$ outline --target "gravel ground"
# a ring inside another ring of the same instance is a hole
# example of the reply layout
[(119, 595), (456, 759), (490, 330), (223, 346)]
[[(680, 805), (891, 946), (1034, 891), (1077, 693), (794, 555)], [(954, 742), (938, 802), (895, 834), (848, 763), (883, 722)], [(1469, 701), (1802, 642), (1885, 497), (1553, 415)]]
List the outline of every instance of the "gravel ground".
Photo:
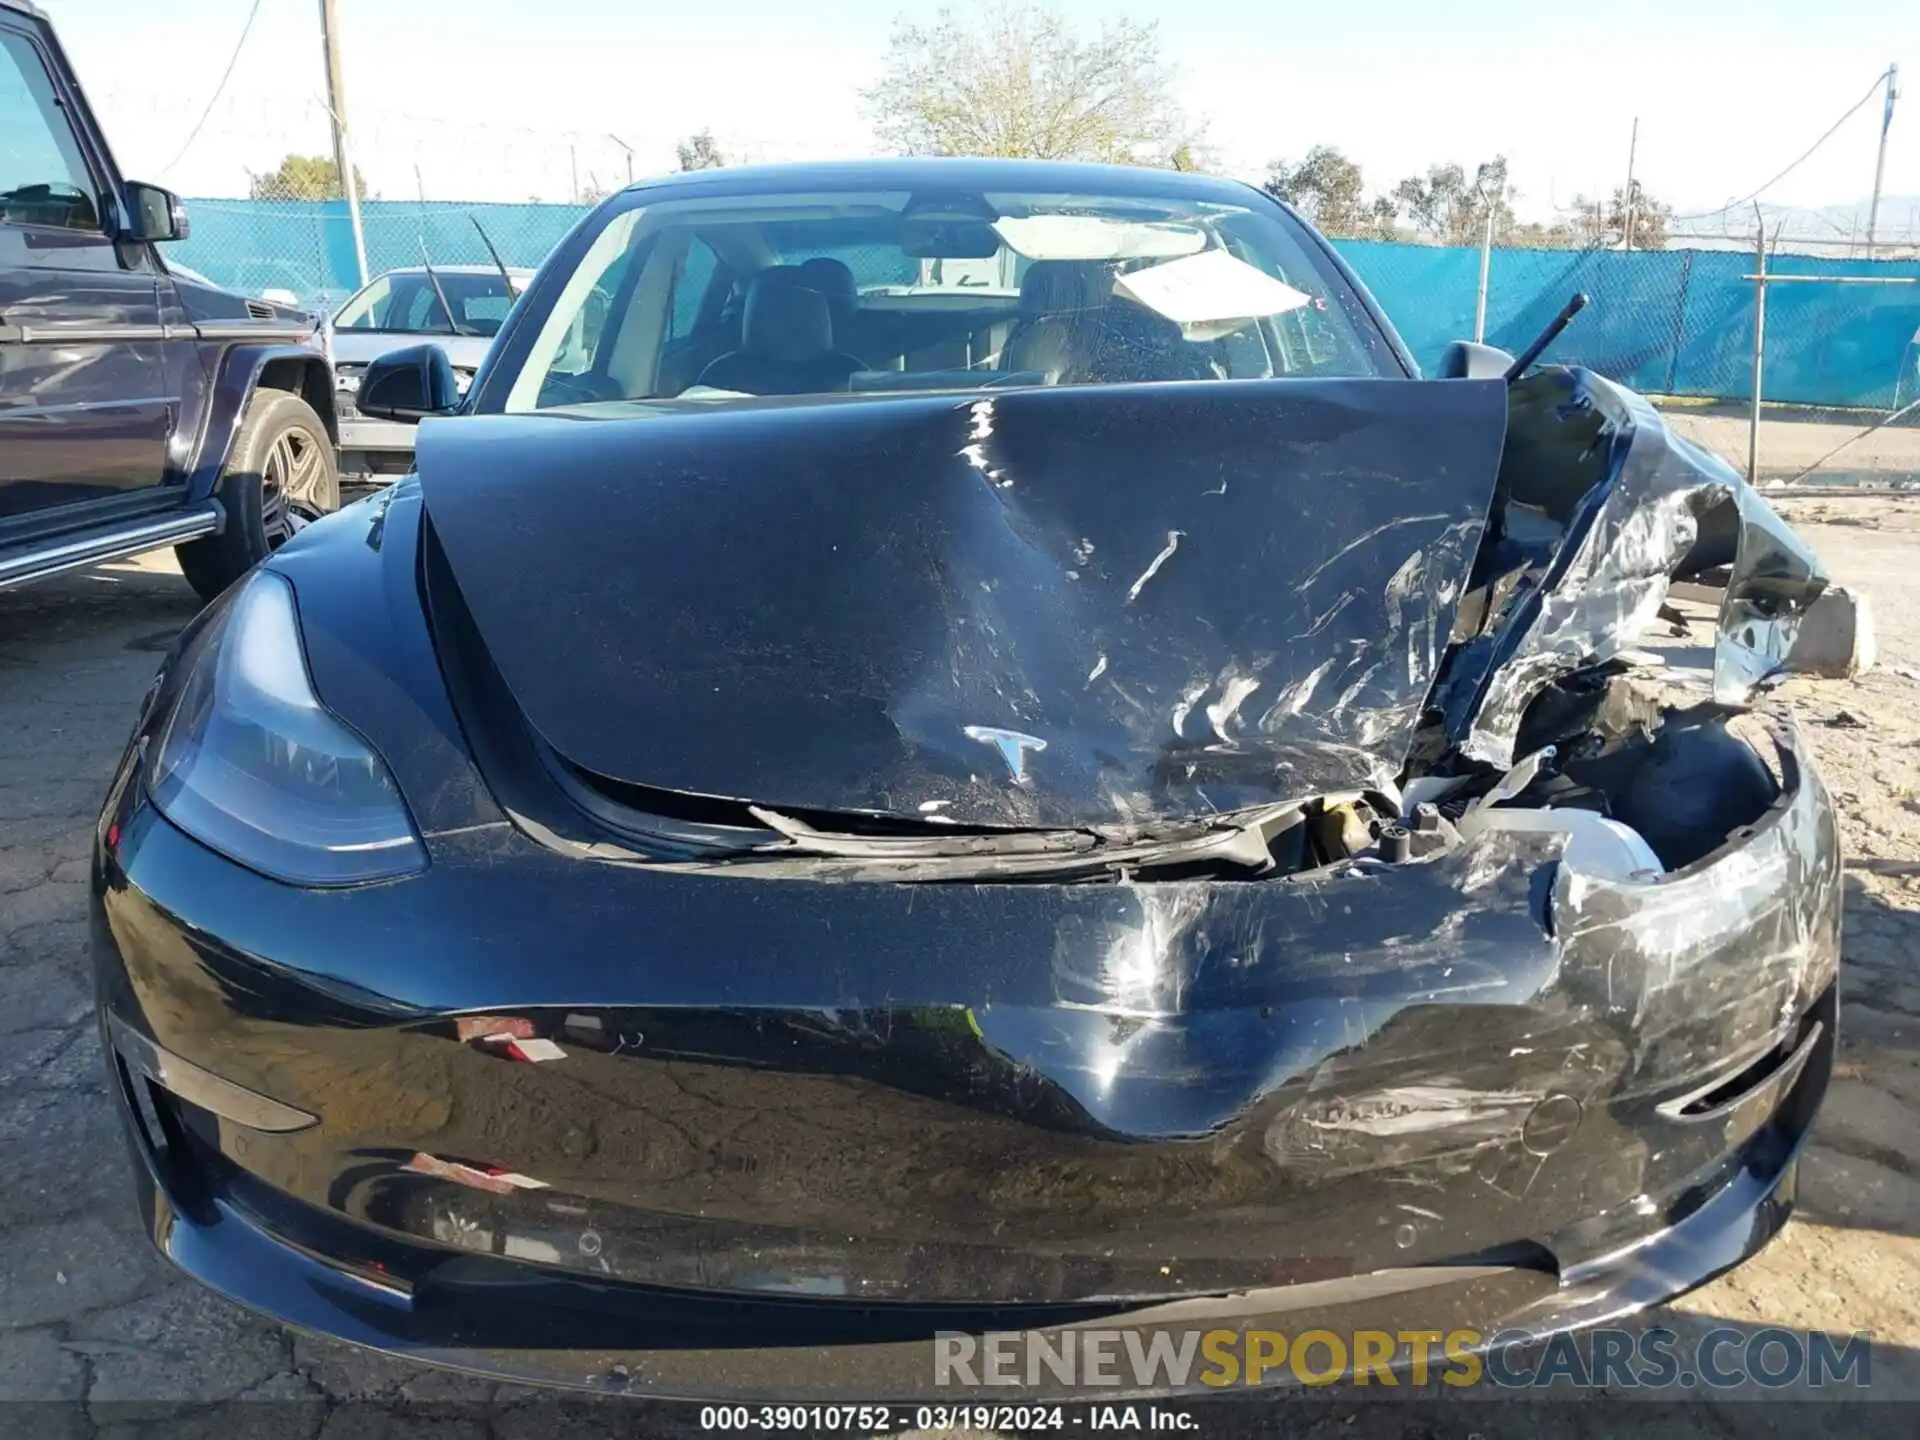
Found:
[[(510, 1436), (561, 1433), (553, 1412), (523, 1392), (395, 1363), (260, 1323), (176, 1277), (139, 1236), (91, 1019), (84, 913), (90, 825), (157, 654), (196, 605), (165, 557), (103, 568), (0, 596), (0, 1025), (0, 1177), (0, 1400), (65, 1401), (39, 1409), (0, 1404), (0, 1433), (230, 1435), (249, 1416), (262, 1435)], [(1849, 863), (1841, 1067), (1805, 1171), (1799, 1218), (1756, 1260), (1656, 1318), (1684, 1333), (1723, 1323), (1874, 1333), (1873, 1391), (1920, 1398), (1920, 979), (1913, 970), (1920, 924), (1920, 500), (1816, 500), (1782, 505), (1840, 577), (1869, 591), (1876, 607), (1882, 667), (1856, 683), (1795, 683), (1796, 701), (1841, 807)], [(1796, 1408), (1715, 1403), (1662, 1412), (1658, 1430), (1671, 1435), (1795, 1434), (1821, 1421)], [(1225, 1412), (1206, 1431), (1350, 1435), (1378, 1431), (1336, 1405)], [(1455, 1418), (1393, 1426), (1391, 1434), (1537, 1434), (1548, 1417), (1454, 1407)], [(693, 1412), (651, 1408), (577, 1418), (564, 1433), (662, 1434), (696, 1429)], [(1613, 1406), (1556, 1405), (1552, 1428), (1604, 1434), (1618, 1427)], [(1913, 1432), (1907, 1408), (1887, 1406), (1887, 1434)], [(232, 1398), (308, 1402), (232, 1408)]]
[[(1763, 407), (1759, 449), (1759, 477), (1763, 482), (1788, 480), (1815, 466), (1808, 483), (1852, 485), (1920, 484), (1920, 414), (1908, 415), (1899, 422), (1862, 435), (1880, 417), (1877, 413), (1821, 411), (1799, 407)], [(1710, 404), (1682, 403), (1661, 405), (1666, 422), (1677, 432), (1721, 456), (1744, 476), (1747, 468), (1750, 412), (1745, 405), (1722, 402)]]

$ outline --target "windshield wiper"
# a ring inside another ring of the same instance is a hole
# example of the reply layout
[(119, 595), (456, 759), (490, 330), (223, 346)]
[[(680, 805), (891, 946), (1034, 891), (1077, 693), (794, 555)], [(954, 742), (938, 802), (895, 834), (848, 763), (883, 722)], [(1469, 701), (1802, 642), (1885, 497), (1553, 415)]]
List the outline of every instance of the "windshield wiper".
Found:
[(516, 295), (512, 278), (499, 253), (477, 217), (469, 213), (468, 217), (474, 225), (502, 280), (509, 309), (513, 305)]
[(427, 276), (445, 315), (450, 333), (459, 336), (466, 336), (472, 333), (461, 328), (453, 313), (452, 307), (427, 254), (423, 238), (420, 243), (423, 263)]

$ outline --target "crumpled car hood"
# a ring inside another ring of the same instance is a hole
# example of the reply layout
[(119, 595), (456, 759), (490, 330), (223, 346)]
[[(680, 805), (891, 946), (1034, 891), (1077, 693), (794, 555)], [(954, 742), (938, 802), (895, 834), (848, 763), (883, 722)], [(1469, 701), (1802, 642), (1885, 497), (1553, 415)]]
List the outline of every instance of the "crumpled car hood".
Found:
[(1221, 382), (760, 406), (697, 414), (480, 416), (423, 428), (418, 461), (429, 520), (465, 604), (511, 694), (536, 732), (569, 763), (613, 780), (799, 809), (876, 812), (978, 825), (1091, 824), (1184, 816), (1389, 782), (1404, 767), (1490, 507), (1503, 443), (1507, 397), (1499, 382), (1368, 381)]

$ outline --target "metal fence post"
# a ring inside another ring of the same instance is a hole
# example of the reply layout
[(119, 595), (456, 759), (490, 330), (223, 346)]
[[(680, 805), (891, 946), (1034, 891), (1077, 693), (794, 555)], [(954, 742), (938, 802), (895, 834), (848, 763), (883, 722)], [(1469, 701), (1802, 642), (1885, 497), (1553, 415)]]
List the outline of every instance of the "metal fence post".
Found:
[(1676, 305), (1676, 323), (1672, 357), (1667, 378), (1666, 391), (1670, 395), (1679, 393), (1679, 381), (1682, 352), (1687, 339), (1686, 310), (1695, 253), (1692, 249), (1683, 252), (1682, 270)]
[(1756, 205), (1757, 234), (1754, 302), (1755, 306), (1751, 384), (1751, 411), (1748, 454), (1747, 479), (1751, 485), (1758, 486), (1758, 475), (1766, 301), (1766, 236), (1764, 218)]
[(1481, 245), (1473, 339), (1476, 344), (1484, 343), (1487, 302), (1488, 298), (1491, 253), (1493, 248), (1495, 212), (1489, 205)]

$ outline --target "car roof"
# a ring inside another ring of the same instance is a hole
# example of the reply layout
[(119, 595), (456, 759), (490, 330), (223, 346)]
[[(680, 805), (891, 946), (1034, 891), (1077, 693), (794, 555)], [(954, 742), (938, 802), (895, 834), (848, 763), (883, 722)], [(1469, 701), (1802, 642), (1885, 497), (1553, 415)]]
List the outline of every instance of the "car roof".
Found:
[(38, 19), (47, 19), (46, 13), (28, 0), (0, 0), (0, 9), (16, 11)]
[(1196, 173), (1151, 167), (1048, 160), (959, 157), (898, 157), (846, 161), (800, 162), (719, 168), (677, 173), (637, 182), (620, 193), (659, 195), (663, 192), (764, 193), (807, 188), (830, 189), (860, 188), (1046, 192), (1088, 194), (1174, 196), (1244, 205), (1253, 187), (1241, 181)]

